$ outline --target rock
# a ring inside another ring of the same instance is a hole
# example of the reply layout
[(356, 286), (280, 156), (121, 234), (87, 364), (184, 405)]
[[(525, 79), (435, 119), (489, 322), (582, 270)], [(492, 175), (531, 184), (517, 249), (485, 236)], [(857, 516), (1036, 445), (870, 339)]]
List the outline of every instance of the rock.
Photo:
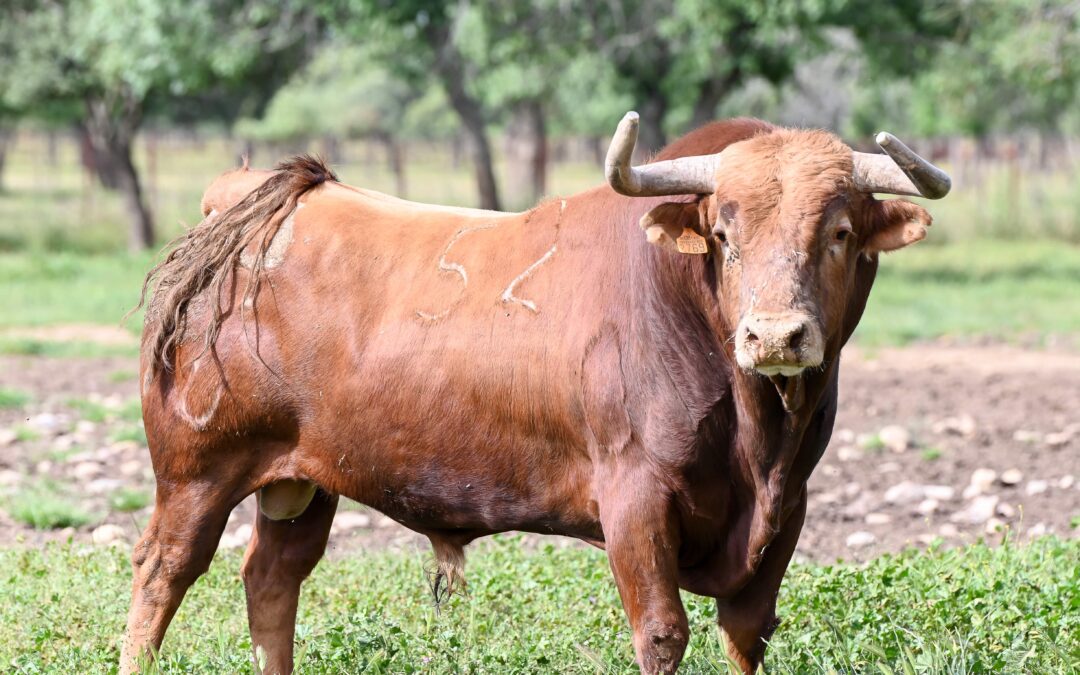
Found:
[(116, 542), (121, 542), (125, 540), (125, 533), (122, 527), (111, 524), (106, 524), (100, 526), (93, 530), (92, 535), (93, 542), (98, 545), (107, 545)]
[(91, 462), (95, 461), (95, 454), (93, 451), (86, 450), (69, 456), (64, 460), (66, 464), (74, 465), (72, 466), (85, 462)]
[(885, 501), (892, 504), (912, 504), (924, 499), (925, 495), (923, 486), (914, 483), (910, 481), (903, 481), (887, 489), (884, 495)]
[(120, 464), (118, 468), (121, 475), (127, 477), (132, 477), (140, 474), (143, 468), (143, 462), (139, 460), (129, 460)]
[(52, 470), (54, 465), (51, 461), (47, 460), (42, 460), (35, 465), (35, 472), (40, 475), (45, 475), (50, 474)]
[(871, 525), (882, 525), (890, 523), (892, 521), (892, 517), (887, 514), (874, 512), (875, 513), (868, 513), (865, 517), (866, 524)]
[(921, 501), (916, 507), (916, 511), (922, 515), (930, 515), (936, 512), (940, 505), (938, 500), (932, 498), (928, 498)]
[(22, 475), (18, 472), (8, 469), (0, 471), (0, 486), (7, 486), (16, 485), (20, 483), (22, 479)]
[(976, 424), (974, 418), (970, 415), (965, 414), (958, 416), (945, 418), (933, 424), (931, 429), (938, 434), (948, 434), (961, 436), (966, 438), (970, 438), (974, 436), (976, 432)]
[(1017, 509), (1007, 502), (1000, 502), (997, 506), (996, 511), (997, 515), (1007, 519), (1015, 517)]
[(969, 481), (969, 486), (977, 490), (976, 494), (985, 493), (990, 489), (997, 479), (997, 472), (988, 468), (979, 468), (973, 472)]
[(815, 503), (824, 504), (834, 504), (841, 501), (841, 496), (836, 490), (830, 490), (812, 495), (811, 498)]
[(956, 490), (953, 487), (944, 485), (924, 485), (923, 489), (925, 497), (929, 499), (934, 499), (940, 501), (949, 501), (954, 499)]
[(844, 495), (848, 497), (854, 497), (862, 491), (862, 488), (860, 484), (856, 482), (849, 482), (844, 485), (843, 490)]
[(840, 443), (847, 444), (851, 444), (855, 442), (856, 437), (855, 433), (851, 429), (843, 428), (835, 431), (833, 435), (833, 439)]
[(114, 491), (120, 488), (124, 485), (124, 481), (118, 479), (108, 478), (98, 478), (87, 483), (85, 487), (86, 491), (92, 494), (102, 494)]
[(387, 516), (383, 516), (376, 522), (376, 526), (380, 528), (386, 528), (394, 526), (398, 524), (397, 522)]
[(93, 434), (97, 429), (97, 425), (95, 422), (88, 420), (80, 420), (76, 422), (73, 433), (77, 436), (85, 438)]
[(995, 517), (991, 517), (985, 522), (984, 531), (987, 534), (993, 534), (1004, 531), (1006, 526), (1005, 522)]
[(1056, 448), (1065, 446), (1071, 441), (1075, 434), (1068, 431), (1047, 434), (1043, 439), (1046, 445)]
[(1027, 530), (1028, 537), (1034, 538), (1043, 536), (1047, 534), (1048, 530), (1046, 523), (1043, 522), (1039, 522)]
[(62, 434), (55, 438), (52, 444), (52, 448), (57, 451), (63, 452), (68, 450), (75, 446), (78, 440), (73, 435), (67, 434)]
[(853, 461), (858, 459), (862, 456), (862, 452), (856, 447), (852, 445), (843, 445), (837, 449), (836, 453), (837, 459), (843, 462)]
[(949, 523), (946, 523), (941, 525), (938, 531), (941, 537), (954, 537), (959, 535), (959, 531), (957, 527)]
[(938, 539), (937, 535), (926, 533), (916, 536), (917, 541), (924, 545), (928, 546), (934, 543)]
[(882, 473), (892, 473), (900, 470), (900, 465), (895, 462), (882, 462), (878, 467), (878, 471)]
[(1036, 431), (1019, 429), (1014, 432), (1013, 436), (1013, 440), (1020, 443), (1035, 443), (1041, 440), (1042, 434)]
[(949, 519), (953, 522), (965, 523), (975, 525), (984, 523), (993, 516), (999, 501), (999, 497), (995, 495), (976, 496), (966, 508), (953, 514)]
[(14, 444), (19, 436), (14, 430), (5, 428), (0, 430), (0, 447), (5, 447)]
[(884, 446), (895, 453), (902, 453), (906, 451), (911, 443), (911, 435), (907, 429), (898, 425), (889, 425), (881, 429), (878, 433), (878, 437)]
[(1018, 468), (1012, 468), (1002, 472), (999, 480), (1003, 484), (1009, 486), (1014, 486), (1020, 483), (1023, 479), (1023, 474)]
[(1069, 474), (1070, 475), (1066, 475), (1059, 479), (1058, 484), (1058, 488), (1065, 490), (1072, 488), (1075, 483), (1075, 479), (1073, 475)]
[(136, 452), (140, 449), (140, 445), (136, 441), (119, 441), (111, 444), (108, 447), (110, 454), (122, 454)]
[(829, 477), (835, 477), (841, 474), (839, 468), (830, 464), (823, 463), (818, 466), (817, 471), (823, 475)]
[(876, 537), (872, 533), (865, 531), (858, 531), (848, 535), (845, 541), (847, 547), (852, 548), (864, 548), (873, 544), (876, 542)]
[(332, 527), (335, 532), (348, 532), (357, 529), (368, 528), (371, 524), (371, 519), (367, 514), (355, 511), (344, 511), (336, 514)]
[(58, 435), (62, 433), (66, 424), (66, 418), (56, 414), (46, 412), (31, 417), (26, 420), (26, 426), (43, 434), (52, 435)]
[(868, 494), (863, 493), (841, 510), (841, 514), (847, 519), (854, 520), (862, 520), (873, 504), (872, 500)]
[(236, 530), (231, 533), (226, 533), (221, 539), (219, 543), (219, 549), (231, 549), (246, 546), (252, 535), (253, 529), (250, 524), (241, 524)]
[(1031, 480), (1027, 483), (1025, 491), (1027, 495), (1036, 495), (1041, 494), (1047, 491), (1049, 487), (1048, 481), (1044, 480)]
[(86, 461), (88, 462), (82, 462), (74, 466), (72, 473), (73, 477), (81, 481), (89, 481), (102, 473), (102, 465), (96, 462)]

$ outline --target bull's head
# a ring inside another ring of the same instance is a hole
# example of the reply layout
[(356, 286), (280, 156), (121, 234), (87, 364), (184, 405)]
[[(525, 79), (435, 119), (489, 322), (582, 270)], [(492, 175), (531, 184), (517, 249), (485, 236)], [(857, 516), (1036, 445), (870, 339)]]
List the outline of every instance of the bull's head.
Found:
[(732, 339), (738, 367), (774, 379), (788, 409), (798, 405), (788, 381), (834, 357), (845, 325), (845, 312), (856, 289), (856, 269), (860, 257), (898, 249), (924, 238), (932, 217), (921, 207), (903, 200), (876, 201), (874, 193), (920, 196), (935, 199), (945, 196), (951, 187), (950, 178), (886, 132), (875, 139), (887, 155), (854, 152), (834, 135), (821, 131), (771, 129), (735, 143), (716, 154), (673, 159), (631, 168), (629, 160), (637, 138), (638, 114), (630, 112), (621, 121), (605, 161), (608, 182), (616, 191), (628, 196), (699, 195), (697, 201), (666, 203), (651, 210), (641, 221), (650, 242), (675, 251), (715, 254), (718, 296), (723, 319)]

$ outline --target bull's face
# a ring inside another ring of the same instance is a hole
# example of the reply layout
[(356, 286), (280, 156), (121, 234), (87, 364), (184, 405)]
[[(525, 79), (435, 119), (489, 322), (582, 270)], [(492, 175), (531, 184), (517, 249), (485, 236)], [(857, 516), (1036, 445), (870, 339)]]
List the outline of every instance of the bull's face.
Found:
[[(949, 188), (945, 174), (930, 177), (944, 181), (921, 190), (882, 155), (867, 156), (855, 152), (828, 132), (778, 129), (729, 146), (704, 169), (698, 168), (697, 201), (662, 204), (641, 219), (649, 240), (679, 256), (696, 249), (712, 256), (717, 280), (715, 287), (724, 338), (733, 345), (735, 359), (740, 369), (782, 381), (823, 366), (839, 352), (849, 306), (856, 292), (856, 270), (860, 257), (895, 250), (924, 238), (932, 217), (921, 207), (903, 200), (877, 201), (872, 193), (876, 187), (883, 191), (928, 192), (941, 197)], [(687, 169), (673, 162), (700, 161), (693, 157), (639, 168), (638, 181), (650, 178), (649, 170)], [(664, 175), (661, 189), (670, 190), (671, 174)], [(900, 177), (888, 185), (892, 168)]]

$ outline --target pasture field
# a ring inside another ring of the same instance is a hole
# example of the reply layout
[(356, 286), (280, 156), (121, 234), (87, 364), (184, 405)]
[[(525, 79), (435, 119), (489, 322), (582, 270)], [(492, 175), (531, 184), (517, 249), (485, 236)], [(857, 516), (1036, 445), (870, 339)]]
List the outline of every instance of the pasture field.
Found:
[[(810, 516), (779, 602), (783, 624), (771, 642), (769, 672), (972, 673), (1065, 673), (1080, 661), (1080, 419), (1080, 206), (1069, 175), (1027, 181), (993, 170), (982, 185), (929, 206), (936, 219), (928, 241), (882, 259), (878, 280), (841, 374), (841, 407), (832, 444), (809, 485)], [(141, 314), (119, 323), (135, 302), (153, 254), (125, 254), (120, 200), (84, 182), (70, 145), (60, 144), (55, 167), (41, 164), (42, 139), (31, 137), (15, 146), (0, 203), (0, 538), (0, 670), (7, 672), (110, 672), (115, 668), (130, 586), (129, 546), (150, 517), (154, 484), (139, 418), (136, 356)], [(435, 613), (424, 582), (425, 545), (386, 519), (348, 504), (353, 524), (332, 534), (330, 555), (304, 587), (299, 632), (299, 672), (635, 673), (630, 636), (603, 553), (555, 540), (506, 536), (469, 548), (470, 595)], [(211, 572), (192, 589), (166, 641), (160, 664), (163, 672), (250, 672), (242, 586), (237, 573), (253, 505), (238, 507)], [(235, 148), (228, 140), (160, 140), (147, 185), (163, 241), (197, 220), (200, 192), (213, 176), (234, 163)], [(410, 150), (409, 197), (434, 203), (471, 204), (475, 199), (466, 167), (452, 169), (445, 150), (421, 147)], [(693, 636), (683, 673), (728, 673), (711, 604), (687, 595)], [(349, 148), (337, 169), (346, 182), (389, 191), (394, 183), (375, 152), (361, 145)], [(886, 496), (906, 481), (953, 490), (928, 514)], [(565, 195), (600, 182), (599, 168), (580, 162), (556, 166), (551, 191)], [(964, 488), (985, 468), (998, 477), (972, 500)], [(970, 519), (973, 500), (994, 500), (992, 518)], [(889, 448), (887, 430), (899, 427), (911, 436), (900, 448)], [(113, 528), (112, 545), (90, 543), (101, 526)], [(1017, 483), (1003, 480), (1011, 469), (1023, 469)]]
[[(424, 554), (377, 552), (323, 561), (303, 588), (297, 655), (300, 673), (635, 673), (629, 633), (603, 553), (590, 549), (549, 545), (526, 547), (520, 537), (500, 537), (470, 550), (468, 598), (454, 598), (438, 612), (432, 607), (423, 572)], [(794, 565), (784, 583), (778, 610), (783, 622), (772, 640), (766, 663), (772, 673), (1067, 673), (1080, 660), (1080, 542), (1044, 538), (1023, 546), (983, 547), (885, 555), (865, 565)], [(85, 548), (78, 545), (53, 545), (43, 550), (0, 551), (0, 666), (9, 672), (108, 672), (115, 667), (128, 596), (127, 550)], [(210, 572), (191, 589), (167, 637), (159, 663), (162, 672), (249, 672), (250, 664), (239, 554), (219, 555)], [(711, 602), (686, 595), (692, 638), (682, 673), (729, 673)]]

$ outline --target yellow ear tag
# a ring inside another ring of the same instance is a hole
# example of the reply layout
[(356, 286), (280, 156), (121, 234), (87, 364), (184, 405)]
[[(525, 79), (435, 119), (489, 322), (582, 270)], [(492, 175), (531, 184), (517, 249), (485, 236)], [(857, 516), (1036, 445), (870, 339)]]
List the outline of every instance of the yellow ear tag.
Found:
[(677, 238), (676, 243), (677, 250), (681, 253), (699, 255), (708, 253), (708, 246), (705, 238), (689, 228), (684, 228), (683, 233)]

